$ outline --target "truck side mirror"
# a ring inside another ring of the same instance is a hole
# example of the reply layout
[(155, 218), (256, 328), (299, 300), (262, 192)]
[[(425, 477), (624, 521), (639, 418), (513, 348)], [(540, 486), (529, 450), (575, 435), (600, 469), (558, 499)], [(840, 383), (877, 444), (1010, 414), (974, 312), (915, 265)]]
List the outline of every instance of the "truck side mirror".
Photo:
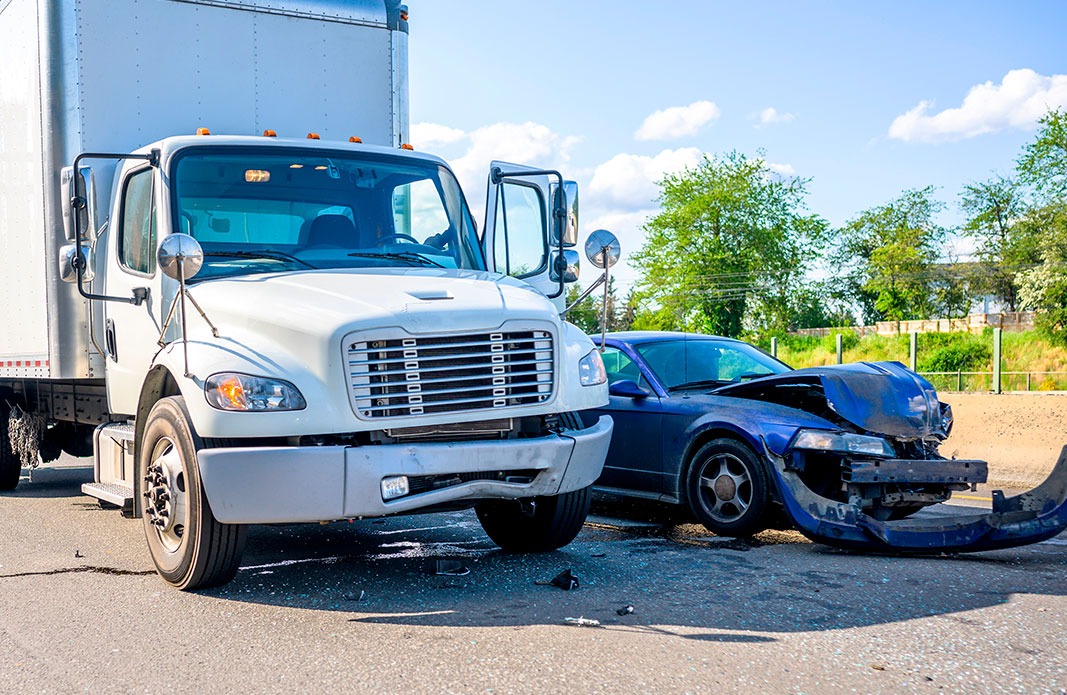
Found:
[[(578, 234), (578, 183), (573, 181), (564, 181), (561, 195), (559, 184), (552, 184), (553, 211), (560, 207), (565, 208), (565, 217), (559, 220), (555, 220), (551, 242), (553, 246), (559, 246), (562, 234), (562, 246), (567, 247), (577, 246)], [(558, 199), (560, 195), (564, 196), (562, 201)]]
[(183, 281), (194, 277), (201, 269), (204, 257), (202, 248), (198, 241), (190, 235), (181, 233), (175, 233), (166, 237), (160, 245), (157, 254), (158, 265), (163, 274), (172, 279)]
[(81, 230), (83, 239), (90, 241), (95, 239), (97, 227), (97, 216), (96, 193), (92, 167), (80, 167), (76, 177), (72, 165), (61, 169), (61, 190), (66, 197), (62, 203), (64, 233), (67, 241), (74, 242), (76, 231), (74, 209), (78, 210), (77, 229)]
[[(78, 247), (72, 244), (62, 246), (58, 257), (60, 278), (64, 283), (76, 283), (78, 279)], [(86, 282), (91, 282), (95, 276), (93, 268), (91, 247), (82, 246), (80, 262), (83, 269), (83, 277)]]
[(562, 273), (563, 283), (572, 283), (578, 281), (580, 266), (580, 257), (578, 251), (571, 249), (564, 249), (563, 251), (553, 250), (551, 253), (553, 259), (551, 271), (551, 281), (558, 282)]

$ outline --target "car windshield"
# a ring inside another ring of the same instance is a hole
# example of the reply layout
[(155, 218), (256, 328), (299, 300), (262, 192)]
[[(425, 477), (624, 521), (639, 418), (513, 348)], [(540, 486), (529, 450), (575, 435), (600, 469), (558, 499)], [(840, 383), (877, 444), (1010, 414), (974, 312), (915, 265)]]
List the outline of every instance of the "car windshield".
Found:
[(791, 368), (767, 354), (745, 343), (707, 338), (678, 338), (654, 342), (636, 344), (634, 347), (664, 386), (669, 389), (711, 387), (791, 371)]
[(431, 161), (353, 152), (306, 150), (281, 152), (275, 148), (220, 150), (195, 150), (179, 155), (173, 177), (175, 228), (198, 239), (204, 251), (204, 265), (195, 280), (256, 273), (314, 269), (412, 267), (484, 269), (485, 265), (477, 239), (475, 228), (455, 178), (446, 168)]

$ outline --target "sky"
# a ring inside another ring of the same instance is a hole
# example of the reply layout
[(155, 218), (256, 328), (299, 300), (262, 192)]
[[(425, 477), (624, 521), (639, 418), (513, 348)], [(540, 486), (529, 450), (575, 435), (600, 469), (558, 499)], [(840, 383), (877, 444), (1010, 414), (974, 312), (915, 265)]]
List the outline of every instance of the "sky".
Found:
[[(557, 169), (580, 184), (580, 241), (595, 229), (606, 228), (619, 235), (625, 258), (615, 275), (624, 289), (638, 277), (624, 261), (645, 242), (641, 225), (656, 212), (657, 181), (709, 157), (734, 150), (764, 159), (778, 175), (809, 178), (807, 208), (838, 227), (865, 209), (888, 202), (908, 189), (936, 186), (936, 197), (947, 204), (941, 223), (952, 227), (962, 220), (957, 203), (964, 185), (1011, 172), (1023, 145), (1033, 139), (1039, 118), (1049, 107), (1067, 108), (1067, 2), (727, 2), (688, 0), (666, 3), (630, 0), (409, 0), (411, 139), (416, 148), (443, 156), (456, 171), (477, 219), (482, 220), (488, 164), (493, 159)], [(966, 258), (968, 243), (958, 242), (951, 251)], [(582, 280), (594, 277), (585, 263)]]

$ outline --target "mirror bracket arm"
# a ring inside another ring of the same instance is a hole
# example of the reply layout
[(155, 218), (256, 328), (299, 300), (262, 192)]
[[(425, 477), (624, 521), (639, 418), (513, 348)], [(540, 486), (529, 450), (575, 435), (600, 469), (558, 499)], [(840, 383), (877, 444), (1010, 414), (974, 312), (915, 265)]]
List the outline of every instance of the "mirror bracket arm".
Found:
[[(92, 293), (87, 290), (84, 283), (85, 263), (80, 261), (76, 264), (78, 293), (87, 300), (112, 301), (118, 301), (140, 306), (148, 296), (148, 288), (136, 288), (131, 297), (118, 297)], [(152, 167), (158, 167), (160, 159), (160, 149), (154, 149), (147, 154), (109, 153), (81, 153), (74, 159), (73, 170), (79, 172), (82, 159), (102, 159), (123, 160), (130, 159), (147, 161)], [(82, 231), (80, 227), (80, 214), (73, 215), (74, 228), (75, 258), (81, 260), (82, 250)], [(69, 204), (76, 211), (86, 206), (86, 199), (82, 196), (72, 196)]]
[[(537, 176), (551, 176), (557, 179), (561, 193), (564, 183), (563, 175), (556, 170), (503, 171), (500, 167), (492, 167), (490, 171), (490, 180), (494, 185), (498, 185), (508, 178), (530, 177)], [(563, 231), (562, 226), (565, 222), (567, 214), (566, 205), (562, 195), (553, 197), (558, 199), (552, 201), (552, 208), (553, 226), (560, 226), (557, 235), (557, 248), (561, 255), (564, 249)], [(550, 299), (554, 299), (563, 295), (566, 289), (563, 275), (560, 273), (557, 290), (551, 294), (545, 295)]]

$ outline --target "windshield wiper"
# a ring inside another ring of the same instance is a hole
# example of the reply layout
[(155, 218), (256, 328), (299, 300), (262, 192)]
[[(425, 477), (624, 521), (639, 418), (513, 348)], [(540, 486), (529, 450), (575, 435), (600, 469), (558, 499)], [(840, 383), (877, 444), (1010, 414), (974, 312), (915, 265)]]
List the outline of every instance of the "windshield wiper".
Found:
[(729, 381), (714, 379), (706, 379), (683, 383), (669, 388), (673, 390), (682, 389), (697, 388), (713, 386), (717, 386), (730, 383)]
[(359, 252), (353, 252), (346, 255), (351, 257), (372, 258), (380, 258), (393, 260), (410, 261), (414, 261), (422, 265), (428, 265), (441, 268), (447, 267), (429, 257), (417, 252), (391, 252), (381, 253)]
[(310, 269), (318, 269), (314, 265), (292, 255), (284, 252), (272, 250), (243, 250), (239, 251), (204, 251), (205, 256), (244, 258), (252, 258), (295, 262)]

